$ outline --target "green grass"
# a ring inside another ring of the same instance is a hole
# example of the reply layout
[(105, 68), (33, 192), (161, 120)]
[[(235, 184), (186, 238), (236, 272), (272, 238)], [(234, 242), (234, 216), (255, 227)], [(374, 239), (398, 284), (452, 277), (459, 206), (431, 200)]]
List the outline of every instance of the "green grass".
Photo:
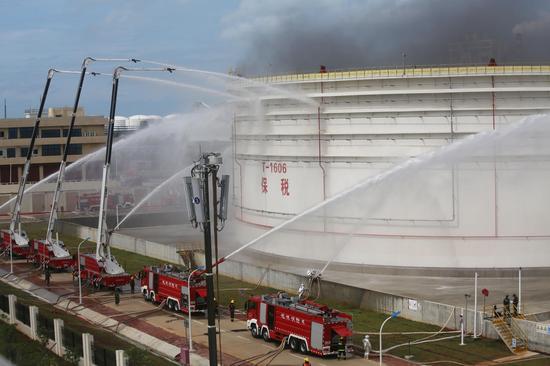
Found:
[[(448, 340), (410, 346), (410, 352), (414, 356), (413, 360), (419, 362), (426, 362), (444, 360), (473, 364), (512, 355), (501, 341), (482, 338), (475, 340), (467, 338), (465, 346), (460, 346), (458, 338)], [(322, 297), (317, 301), (353, 315), (354, 331), (359, 333), (353, 338), (355, 344), (360, 345), (362, 337), (361, 332), (378, 332), (381, 324), (389, 315), (350, 306), (344, 301), (336, 301)], [(220, 275), (218, 279), (219, 283), (219, 291), (217, 291), (217, 301), (222, 306), (227, 306), (231, 299), (235, 300), (238, 308), (242, 309), (249, 294), (275, 293), (277, 289), (244, 282)], [(147, 265), (165, 263), (161, 261), (137, 254), (113, 248), (112, 251), (116, 256), (118, 260), (129, 273), (135, 273)], [(384, 329), (385, 332), (437, 332), (440, 327), (401, 318), (389, 320)], [(426, 335), (388, 335), (383, 338), (384, 348), (426, 337)], [(82, 240), (78, 238), (64, 235), (60, 237), (71, 250)], [(410, 353), (408, 346), (404, 346), (389, 352), (401, 357)], [(45, 231), (45, 227), (39, 228), (40, 224), (32, 224), (24, 227), (32, 238), (35, 229)], [(371, 340), (374, 349), (378, 349), (378, 336), (372, 335)], [(538, 365), (537, 361), (531, 361), (530, 365)]]

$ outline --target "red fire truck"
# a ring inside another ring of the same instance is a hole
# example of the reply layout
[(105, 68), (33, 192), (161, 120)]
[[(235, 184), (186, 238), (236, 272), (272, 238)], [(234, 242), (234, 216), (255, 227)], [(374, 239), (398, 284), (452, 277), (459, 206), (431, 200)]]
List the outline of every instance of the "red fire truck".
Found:
[[(9, 255), (10, 247), (10, 242), (12, 242), (13, 254), (15, 257), (22, 258), (27, 258), (31, 252), (31, 246), (27, 244), (28, 245), (18, 245), (15, 240), (12, 236), (9, 230), (1, 230), (0, 234), (1, 236), (0, 252), (4, 252)], [(28, 240), (27, 234), (22, 230), (22, 237)]]
[[(82, 194), (79, 198), (79, 210), (84, 211), (97, 212), (100, 207), (101, 196), (99, 192), (94, 193), (86, 193)], [(107, 198), (107, 208), (111, 210), (112, 209), (116, 209), (117, 205), (122, 208), (128, 208), (133, 207), (134, 203), (134, 198), (133, 194), (129, 193), (121, 194), (118, 193), (114, 194), (110, 194)]]
[(253, 337), (261, 337), (266, 341), (275, 340), (280, 341), (287, 336), (286, 342), (292, 350), (304, 353), (311, 353), (322, 356), (336, 354), (340, 337), (344, 338), (345, 345), (349, 341), (352, 334), (352, 316), (327, 307), (308, 300), (300, 300), (296, 297), (291, 297), (283, 292), (275, 295), (263, 295), (251, 297), (247, 303), (247, 326)]
[(33, 263), (38, 265), (43, 263), (47, 263), (50, 269), (61, 271), (62, 270), (72, 270), (76, 264), (76, 258), (70, 255), (70, 254), (65, 248), (62, 242), (60, 240), (58, 246), (52, 246), (45, 240), (31, 240), (31, 250), (29, 254), (29, 258)]
[(114, 265), (119, 266), (113, 256), (109, 262), (105, 261), (97, 260), (96, 255), (92, 253), (90, 254), (85, 254), (81, 253), (80, 256), (79, 261), (81, 272), (82, 282), (94, 287), (99, 288), (103, 287), (114, 288), (130, 283), (131, 277), (128, 273), (121, 271), (112, 271), (105, 267), (105, 265)]
[(152, 301), (158, 303), (165, 301), (168, 308), (177, 312), (181, 311), (185, 313), (192, 312), (202, 311), (206, 310), (206, 299), (207, 293), (206, 286), (206, 282), (203, 275), (203, 271), (195, 271), (191, 273), (190, 283), (188, 283), (189, 277), (189, 272), (178, 270), (175, 266), (169, 265), (159, 267), (153, 266), (144, 268), (141, 274), (141, 291), (146, 301)]

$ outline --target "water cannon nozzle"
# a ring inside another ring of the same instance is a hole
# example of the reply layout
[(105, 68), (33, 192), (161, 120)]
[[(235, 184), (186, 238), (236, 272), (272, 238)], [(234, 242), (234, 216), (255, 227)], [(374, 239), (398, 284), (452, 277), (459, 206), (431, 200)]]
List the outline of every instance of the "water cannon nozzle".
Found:
[(171, 67), (167, 67), (166, 70), (167, 71), (170, 73), (174, 73), (172, 72), (176, 71), (176, 69)]

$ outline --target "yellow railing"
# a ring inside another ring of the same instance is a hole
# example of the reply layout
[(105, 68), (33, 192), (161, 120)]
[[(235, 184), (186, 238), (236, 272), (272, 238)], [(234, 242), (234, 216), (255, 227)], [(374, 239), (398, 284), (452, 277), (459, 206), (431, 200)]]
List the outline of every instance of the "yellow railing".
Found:
[(507, 325), (512, 335), (517, 341), (517, 349), (519, 350), (523, 349), (528, 350), (528, 338), (527, 336), (518, 324), (516, 318), (523, 319), (523, 314), (514, 313), (513, 304), (511, 312), (508, 308), (503, 307), (499, 307), (495, 312), (493, 308), (492, 316), (493, 322), (497, 320)]
[(550, 73), (550, 65), (525, 65), (523, 66), (513, 65), (507, 66), (480, 66), (416, 67), (359, 70), (351, 71), (338, 71), (322, 73), (306, 73), (266, 76), (254, 78), (252, 80), (269, 83), (275, 83), (301, 81), (330, 80), (348, 80), (365, 79), (386, 78), (411, 76), (416, 77), (443, 76), (468, 75), (485, 75), (508, 74)]

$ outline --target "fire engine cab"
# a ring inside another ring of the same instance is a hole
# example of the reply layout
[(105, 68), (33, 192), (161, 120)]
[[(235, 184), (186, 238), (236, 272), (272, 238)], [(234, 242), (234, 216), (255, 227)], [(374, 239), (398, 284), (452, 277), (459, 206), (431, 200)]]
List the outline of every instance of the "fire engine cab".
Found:
[(206, 311), (206, 299), (207, 295), (206, 282), (203, 275), (203, 271), (195, 271), (190, 273), (186, 271), (180, 271), (177, 267), (170, 265), (165, 265), (160, 267), (155, 266), (145, 267), (141, 273), (141, 290), (145, 300), (160, 303), (165, 301), (168, 308), (177, 312), (181, 311), (185, 313), (191, 312)]
[(247, 303), (247, 326), (253, 337), (262, 337), (265, 341), (274, 340), (280, 341), (287, 336), (286, 342), (292, 350), (304, 353), (311, 353), (322, 356), (337, 354), (338, 345), (340, 338), (344, 338), (345, 345), (349, 341), (352, 334), (352, 316), (308, 300), (301, 300), (297, 297), (290, 297), (286, 292), (273, 295), (252, 296)]

